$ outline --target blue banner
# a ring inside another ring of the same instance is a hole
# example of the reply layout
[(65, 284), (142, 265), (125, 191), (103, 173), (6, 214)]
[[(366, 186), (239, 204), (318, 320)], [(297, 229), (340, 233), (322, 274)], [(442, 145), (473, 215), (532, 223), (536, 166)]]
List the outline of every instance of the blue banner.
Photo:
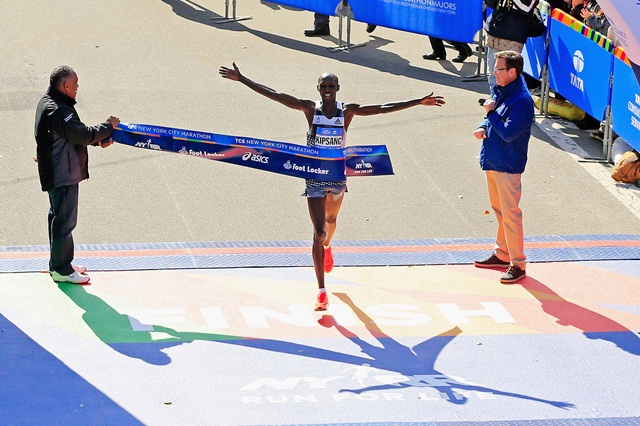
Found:
[(614, 77), (613, 82), (611, 110), (613, 130), (626, 141), (637, 150), (640, 150), (640, 85), (631, 67), (618, 58), (614, 58)]
[(385, 146), (355, 146), (342, 149), (320, 148), (254, 138), (223, 135), (143, 124), (121, 123), (110, 137), (116, 142), (138, 148), (176, 153), (225, 162), (247, 167), (300, 178), (324, 181), (342, 181), (347, 176), (393, 175), (393, 171), (388, 152)]
[(410, 32), (429, 35), (448, 40), (464, 42), (473, 42), (475, 35), (482, 27), (483, 14), (482, 10), (483, 0), (348, 0), (353, 12), (354, 20)]
[(603, 120), (610, 101), (610, 78), (613, 71), (613, 56), (611, 52), (597, 44), (576, 30), (553, 18), (551, 19), (549, 56), (548, 61), (551, 89), (559, 93), (590, 115), (599, 120)]
[(312, 11), (326, 15), (333, 16), (336, 14), (336, 9), (341, 0), (269, 0), (274, 3), (280, 4), (297, 8), (304, 10)]
[(541, 36), (533, 38), (528, 38), (523, 50), (522, 54), (524, 61), (524, 66), (523, 71), (527, 74), (535, 79), (540, 80), (542, 77), (542, 69), (547, 62), (548, 48), (547, 38), (550, 27), (550, 5), (546, 1), (542, 0), (539, 5), (540, 12), (546, 27), (545, 33)]

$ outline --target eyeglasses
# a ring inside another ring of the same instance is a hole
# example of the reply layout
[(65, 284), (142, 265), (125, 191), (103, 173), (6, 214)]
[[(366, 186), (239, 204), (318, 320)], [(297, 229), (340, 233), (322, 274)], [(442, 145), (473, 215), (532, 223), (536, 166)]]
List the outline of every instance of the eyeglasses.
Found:
[(495, 68), (494, 71), (495, 72), (503, 70), (507, 70), (511, 68), (509, 67), (506, 67), (502, 68)]

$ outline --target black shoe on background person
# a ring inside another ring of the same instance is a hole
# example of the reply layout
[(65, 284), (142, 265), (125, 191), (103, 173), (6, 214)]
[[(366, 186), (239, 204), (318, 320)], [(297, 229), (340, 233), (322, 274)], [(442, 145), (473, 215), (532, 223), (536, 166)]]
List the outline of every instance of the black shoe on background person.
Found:
[(587, 114), (586, 114), (584, 119), (581, 120), (576, 122), (575, 125), (580, 129), (585, 130), (594, 129), (598, 129), (600, 125), (600, 121), (595, 119), (595, 118)]
[(326, 36), (330, 35), (330, 29), (329, 24), (325, 26), (315, 28), (312, 30), (305, 30), (304, 35), (308, 37)]
[(446, 54), (438, 54), (434, 52), (432, 52), (434, 53), (422, 55), (423, 59), (430, 60), (446, 60)]
[(453, 61), (451, 62), (461, 63), (465, 61), (469, 56), (470, 55), (466, 55), (460, 54), (451, 60)]
[(367, 33), (371, 33), (376, 29), (377, 25), (372, 24), (368, 24), (366, 28), (366, 31)]
[(452, 62), (460, 63), (464, 62), (467, 58), (473, 55), (473, 51), (469, 45), (465, 43), (455, 43), (453, 47), (457, 47), (459, 53), (457, 57), (453, 59), (452, 58)]

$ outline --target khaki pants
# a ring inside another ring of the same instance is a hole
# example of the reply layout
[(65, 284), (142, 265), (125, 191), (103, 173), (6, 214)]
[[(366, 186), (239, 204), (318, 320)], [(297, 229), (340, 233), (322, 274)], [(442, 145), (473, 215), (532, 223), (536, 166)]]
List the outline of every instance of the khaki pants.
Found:
[(495, 213), (498, 224), (498, 229), (495, 244), (495, 253), (502, 260), (509, 261), (523, 270), (526, 268), (526, 257), (524, 253), (524, 236), (522, 220), (522, 212), (519, 206), (521, 195), (521, 174), (514, 174), (492, 171), (486, 171), (486, 176), (489, 196), (492, 209)]

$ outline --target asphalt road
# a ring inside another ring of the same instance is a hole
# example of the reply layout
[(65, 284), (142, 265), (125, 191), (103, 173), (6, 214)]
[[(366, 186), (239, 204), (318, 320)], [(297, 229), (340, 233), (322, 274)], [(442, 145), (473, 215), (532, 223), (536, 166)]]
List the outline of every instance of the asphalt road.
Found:
[[(387, 115), (356, 118), (350, 127), (349, 144), (387, 144), (395, 170), (395, 176), (352, 178), (339, 220), (335, 240), (387, 240), (429, 238), (476, 238), (493, 236), (496, 228), (477, 158), (480, 144), (471, 136), (483, 113), (476, 100), (487, 92), (486, 82), (462, 82), (459, 77), (475, 73), (477, 64), (470, 59), (464, 64), (422, 60), (421, 55), (429, 52), (427, 37), (384, 28), (367, 35), (364, 23), (353, 22), (351, 42), (368, 44), (345, 52), (330, 51), (338, 37), (304, 38), (303, 30), (312, 24), (312, 13), (284, 8), (268, 2), (238, 1), (238, 15), (253, 19), (219, 25), (213, 18), (224, 14), (224, 2), (210, 1), (153, 0), (96, 2), (36, 0), (0, 3), (0, 15), (5, 17), (0, 38), (0, 179), (0, 246), (47, 244), (46, 221), (48, 201), (38, 182), (33, 133), (35, 105), (48, 85), (48, 76), (55, 65), (70, 64), (79, 74), (78, 112), (86, 123), (95, 124), (114, 114), (124, 122), (142, 123), (304, 144), (306, 125), (303, 115), (257, 95), (243, 85), (218, 77), (217, 68), (235, 61), (246, 76), (281, 91), (306, 99), (316, 99), (315, 83), (321, 72), (334, 71), (340, 78), (339, 100), (363, 103), (380, 103), (422, 96), (431, 92), (446, 97), (445, 107), (419, 107)], [(81, 184), (79, 225), (74, 234), (77, 244), (192, 241), (309, 240), (312, 234), (301, 180), (226, 164), (165, 153), (153, 153), (117, 144), (107, 149), (90, 148), (90, 180)], [(579, 163), (535, 124), (525, 176), (522, 204), (526, 236), (597, 234), (637, 234), (639, 217), (612, 194), (613, 181), (595, 179), (591, 168), (606, 174), (609, 165)], [(582, 131), (569, 128), (567, 138), (596, 153), (600, 148)], [(331, 20), (332, 32), (337, 35), (338, 19)]]

